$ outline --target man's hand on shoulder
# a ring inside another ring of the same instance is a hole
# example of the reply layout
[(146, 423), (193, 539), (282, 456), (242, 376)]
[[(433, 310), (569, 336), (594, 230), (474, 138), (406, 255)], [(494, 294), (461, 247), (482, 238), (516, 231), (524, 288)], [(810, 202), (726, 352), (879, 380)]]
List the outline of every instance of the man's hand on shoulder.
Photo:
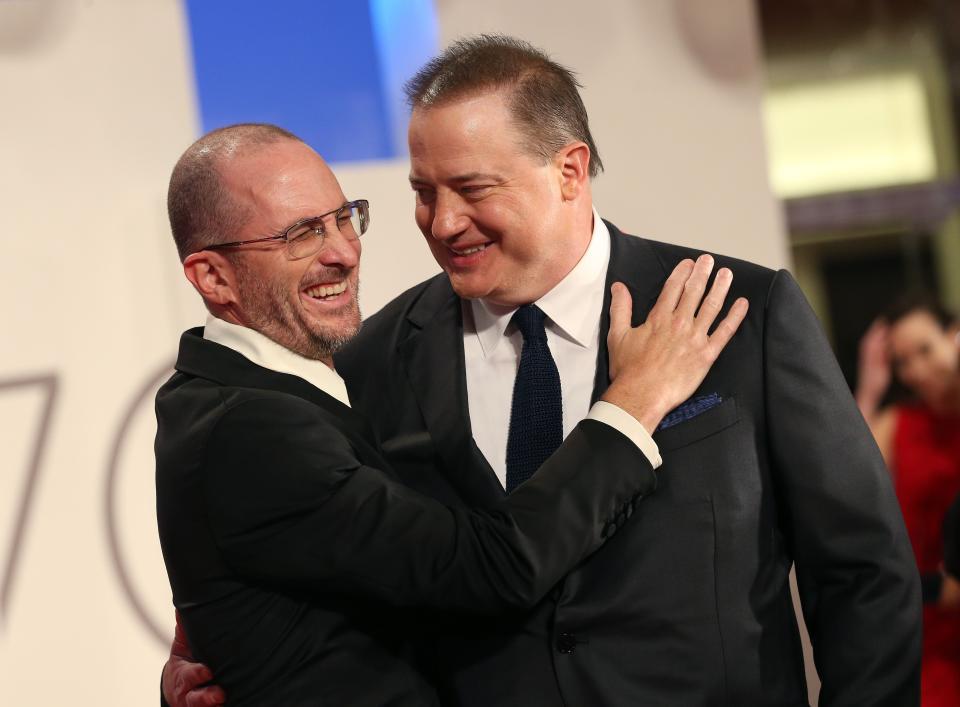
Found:
[(171, 647), (171, 653), (162, 671), (162, 693), (169, 707), (213, 707), (225, 704), (225, 692), (218, 686), (209, 684), (214, 677), (208, 667), (194, 660), (177, 614), (175, 634)]
[(722, 308), (733, 279), (731, 271), (725, 268), (719, 270), (708, 293), (704, 296), (714, 261), (710, 255), (703, 255), (695, 262), (684, 259), (672, 272), (644, 323), (636, 328), (631, 326), (632, 304), (627, 288), (619, 283), (614, 285), (610, 310), (610, 327), (608, 335), (609, 365), (612, 382), (602, 399), (630, 412), (651, 435), (665, 414), (692, 395), (746, 316), (748, 304), (745, 298), (737, 299), (723, 320), (710, 332)]

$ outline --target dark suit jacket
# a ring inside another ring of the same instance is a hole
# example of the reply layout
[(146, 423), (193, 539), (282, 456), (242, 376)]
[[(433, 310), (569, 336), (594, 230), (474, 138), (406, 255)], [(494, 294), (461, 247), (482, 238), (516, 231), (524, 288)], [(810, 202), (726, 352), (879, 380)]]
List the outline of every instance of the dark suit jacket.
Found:
[(631, 513), (638, 499), (653, 490), (657, 478), (636, 446), (613, 428), (585, 420), (537, 475), (508, 500), (479, 511), (446, 507), (397, 483), (364, 421), (348, 407), (299, 378), (261, 368), (230, 349), (202, 339), (202, 328), (184, 333), (174, 376), (157, 393), (157, 508), (161, 542), (174, 597), (196, 658), (210, 666), (232, 705), (435, 705), (436, 695), (407, 658), (404, 639), (418, 628), (399, 607), (444, 607), (491, 613), (534, 605), (564, 573), (609, 536), (617, 516)]
[[(643, 504), (643, 514), (562, 581), (549, 597), (521, 620), (485, 624), (485, 640), (476, 640), (477, 626), (463, 616), (441, 637), (435, 665), (445, 703), (461, 705), (632, 705), (672, 707), (691, 705), (806, 705), (807, 695), (800, 642), (787, 579), (795, 562), (804, 612), (823, 685), (820, 705), (907, 707), (919, 703), (920, 597), (915, 565), (888, 475), (812, 311), (789, 274), (718, 256), (717, 267), (731, 267), (735, 276), (730, 298), (746, 296), (751, 304), (747, 319), (707, 376), (697, 394), (719, 393), (724, 402), (702, 414), (654, 435), (664, 459), (658, 493)], [(370, 418), (385, 451), (404, 482), (449, 503), (483, 509), (499, 504), (504, 493), (472, 439), (467, 410), (460, 303), (442, 274), (404, 293), (366, 323), (356, 342), (337, 360), (355, 407)], [(608, 223), (613, 238), (594, 398), (608, 385), (606, 344), (610, 283), (622, 280), (633, 293), (635, 325), (643, 320), (675, 264), (696, 251), (627, 236)]]

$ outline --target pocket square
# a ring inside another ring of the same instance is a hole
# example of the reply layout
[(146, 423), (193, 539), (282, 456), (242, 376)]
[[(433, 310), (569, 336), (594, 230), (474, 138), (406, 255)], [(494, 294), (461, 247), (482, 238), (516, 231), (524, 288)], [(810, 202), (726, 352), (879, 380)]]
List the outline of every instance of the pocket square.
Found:
[(712, 393), (707, 395), (694, 397), (677, 407), (666, 415), (658, 426), (657, 431), (664, 430), (680, 423), (691, 419), (719, 405), (722, 401), (721, 396), (717, 393)]

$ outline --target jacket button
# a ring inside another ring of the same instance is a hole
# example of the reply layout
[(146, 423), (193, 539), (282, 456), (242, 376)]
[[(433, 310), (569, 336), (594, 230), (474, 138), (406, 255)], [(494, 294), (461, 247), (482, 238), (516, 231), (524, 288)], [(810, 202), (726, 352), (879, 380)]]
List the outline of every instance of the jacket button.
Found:
[(577, 644), (577, 640), (572, 634), (566, 633), (561, 633), (556, 640), (556, 648), (559, 653), (564, 654), (569, 654), (573, 653)]

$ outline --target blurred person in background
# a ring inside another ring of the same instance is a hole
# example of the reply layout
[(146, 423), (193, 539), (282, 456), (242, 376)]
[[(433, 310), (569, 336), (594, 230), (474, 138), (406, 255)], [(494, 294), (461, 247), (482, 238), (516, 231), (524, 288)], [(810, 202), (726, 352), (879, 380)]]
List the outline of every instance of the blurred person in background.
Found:
[[(960, 706), (960, 580), (942, 572), (944, 557), (944, 522), (949, 507), (960, 492), (960, 328), (956, 319), (933, 299), (926, 296), (907, 296), (896, 303), (885, 316), (875, 320), (861, 341), (856, 399), (889, 466), (922, 579), (924, 601), (923, 654), (921, 689), (923, 707)], [(914, 396), (907, 402), (883, 406), (894, 376)]]

